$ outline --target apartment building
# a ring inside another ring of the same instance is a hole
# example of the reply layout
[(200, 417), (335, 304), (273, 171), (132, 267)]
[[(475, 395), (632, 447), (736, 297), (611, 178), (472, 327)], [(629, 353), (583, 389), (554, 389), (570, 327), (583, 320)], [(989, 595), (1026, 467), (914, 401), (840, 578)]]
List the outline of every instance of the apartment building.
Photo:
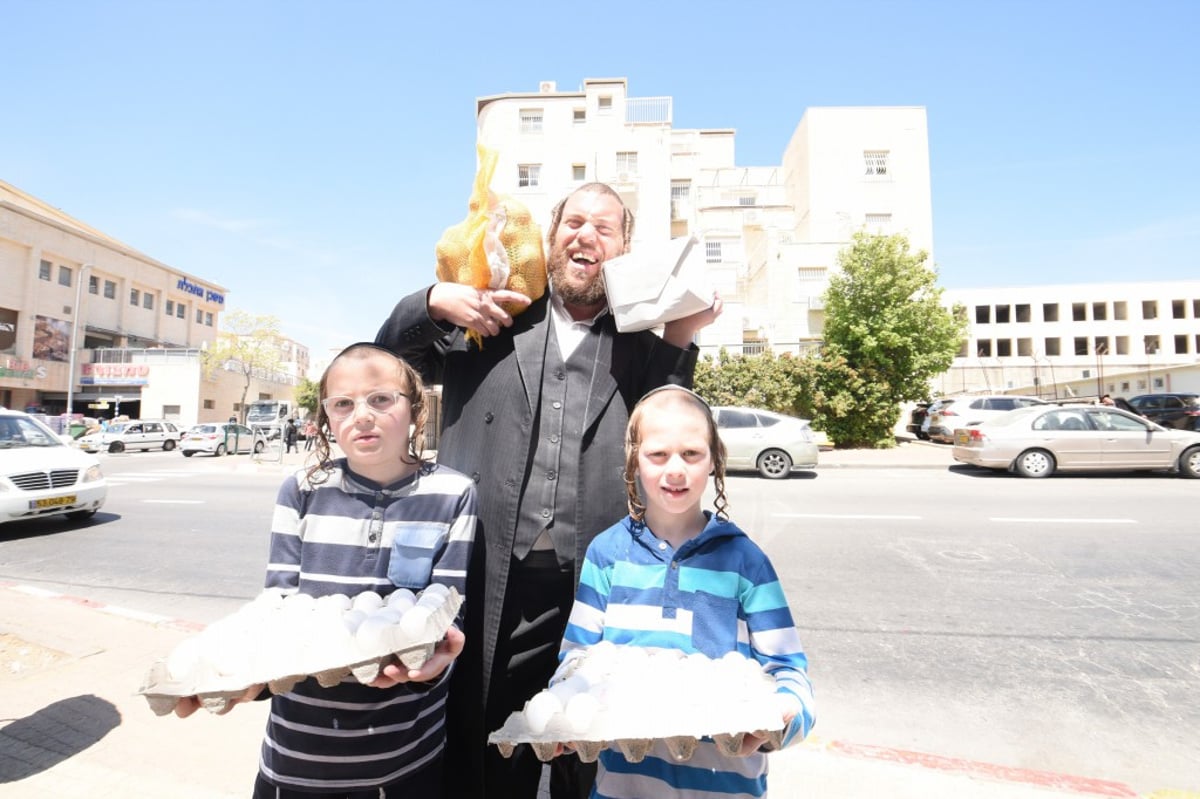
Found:
[(216, 340), (227, 288), (162, 263), (7, 183), (0, 181), (0, 406), (33, 410), (53, 416), (66, 412), (94, 416), (137, 415), (186, 421), (226, 419), (232, 411), (221, 387), (233, 374), (203, 375), (199, 354)]
[(951, 369), (937, 381), (937, 391), (942, 394), (975, 391), (1026, 391), (1049, 397), (1108, 394), (1123, 396), (1160, 391), (1200, 391), (1196, 376), (1200, 358), (1200, 281), (1077, 284), (946, 290), (943, 298), (948, 307), (962, 306), (969, 324), (968, 336)]
[(492, 189), (518, 197), (544, 225), (555, 202), (586, 181), (606, 182), (619, 192), (637, 219), (633, 244), (693, 234), (702, 243), (711, 280), (727, 306), (717, 323), (701, 332), (699, 343), (704, 351), (758, 352), (768, 346), (777, 352), (799, 352), (820, 343), (824, 314), (820, 300), (840, 251), (856, 230), (906, 234), (914, 248), (932, 253), (932, 220), (926, 114), (922, 107), (807, 108), (778, 164), (750, 166), (736, 164), (736, 129), (682, 129), (673, 127), (673, 97), (630, 97), (626, 78), (590, 78), (575, 91), (560, 91), (554, 81), (543, 81), (536, 91), (479, 97), (476, 110), (479, 141), (500, 152)]

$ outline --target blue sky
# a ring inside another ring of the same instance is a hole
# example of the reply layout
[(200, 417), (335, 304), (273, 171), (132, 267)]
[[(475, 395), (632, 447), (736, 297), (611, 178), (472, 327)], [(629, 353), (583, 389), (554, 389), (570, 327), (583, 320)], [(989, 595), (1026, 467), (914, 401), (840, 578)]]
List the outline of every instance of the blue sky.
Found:
[(1200, 126), (1200, 3), (1189, 0), (910, 1), (632, 2), (513, 4), (277, 0), (106, 2), (0, 0), (5, 65), (0, 74), (0, 178), (168, 265), (227, 287), (227, 307), (280, 317), (284, 332), (309, 346), (315, 361), (351, 341), (370, 338), (397, 299), (433, 279), (433, 246), (444, 228), (461, 220), (474, 175), (475, 98), (509, 91), (535, 91), (541, 79), (573, 91), (588, 77), (627, 77), (632, 97), (673, 96), (676, 128), (736, 128), (739, 166), (776, 165), (805, 107), (847, 105), (921, 105), (928, 109), (936, 262), (944, 288), (1097, 281), (1194, 279), (1199, 276), (1200, 196), (1194, 185)]

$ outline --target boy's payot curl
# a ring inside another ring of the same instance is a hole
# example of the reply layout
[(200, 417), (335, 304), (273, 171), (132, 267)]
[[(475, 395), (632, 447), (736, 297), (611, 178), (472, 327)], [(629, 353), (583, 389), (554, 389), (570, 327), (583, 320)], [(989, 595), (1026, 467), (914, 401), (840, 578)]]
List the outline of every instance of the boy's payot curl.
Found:
[[(467, 218), (458, 224), (447, 228), (435, 247), (437, 280), (473, 286), (477, 289), (508, 289), (526, 295), (532, 300), (540, 299), (547, 287), (547, 271), (540, 227), (533, 220), (528, 208), (510, 196), (494, 194), (489, 188), (498, 160), (498, 152), (477, 144), (479, 162)], [(519, 314), (525, 306), (502, 302), (501, 307), (512, 316)], [(467, 337), (482, 348), (482, 335), (468, 330)]]

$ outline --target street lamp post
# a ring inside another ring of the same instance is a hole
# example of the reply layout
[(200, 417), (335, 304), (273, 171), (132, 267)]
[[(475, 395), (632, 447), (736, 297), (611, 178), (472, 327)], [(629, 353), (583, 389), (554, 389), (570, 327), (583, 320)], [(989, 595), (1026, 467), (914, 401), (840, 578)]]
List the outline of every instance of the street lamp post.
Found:
[(76, 287), (69, 341), (69, 359), (66, 407), (66, 422), (69, 427), (73, 411), (73, 403), (76, 350), (76, 346), (82, 289), (86, 273), (95, 265), (91, 263), (85, 263), (80, 266)]

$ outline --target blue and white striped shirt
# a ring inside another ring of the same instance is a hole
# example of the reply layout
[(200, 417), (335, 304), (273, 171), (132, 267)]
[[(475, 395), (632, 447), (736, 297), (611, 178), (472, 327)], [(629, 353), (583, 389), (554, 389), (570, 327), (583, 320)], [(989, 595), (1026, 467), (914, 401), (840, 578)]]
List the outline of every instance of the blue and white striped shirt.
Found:
[[(281, 486), (274, 511), (266, 587), (320, 596), (341, 593), (352, 596), (370, 589), (385, 597), (397, 586), (389, 577), (389, 564), (405, 586), (417, 591), (434, 582), (452, 586), (465, 596), (466, 572), (476, 527), (476, 493), (472, 480), (442, 465), (424, 464), (414, 476), (385, 487), (350, 472), (344, 459), (339, 459), (328, 479), (314, 486), (300, 472)], [(444, 747), (448, 669), (436, 682), (376, 689), (351, 679), (326, 689), (311, 678), (300, 683), (291, 692), (273, 697), (259, 766), (264, 776), (277, 786), (302, 791), (327, 792), (371, 789), (398, 781), (434, 760)]]
[[(784, 746), (804, 738), (813, 726), (815, 706), (804, 653), (778, 577), (765, 553), (735, 524), (711, 516), (703, 532), (676, 549), (627, 517), (598, 536), (588, 548), (574, 605), (561, 646), (562, 673), (571, 660), (599, 641), (703, 653), (715, 659), (733, 650), (756, 660), (777, 680), (777, 691), (791, 698), (796, 714), (784, 733)], [(703, 739), (689, 761), (677, 762), (659, 740), (640, 763), (629, 763), (615, 747), (602, 750), (593, 796), (602, 799), (634, 799), (638, 797), (760, 797), (766, 793), (767, 755), (758, 752), (743, 758), (723, 756), (710, 739)]]

